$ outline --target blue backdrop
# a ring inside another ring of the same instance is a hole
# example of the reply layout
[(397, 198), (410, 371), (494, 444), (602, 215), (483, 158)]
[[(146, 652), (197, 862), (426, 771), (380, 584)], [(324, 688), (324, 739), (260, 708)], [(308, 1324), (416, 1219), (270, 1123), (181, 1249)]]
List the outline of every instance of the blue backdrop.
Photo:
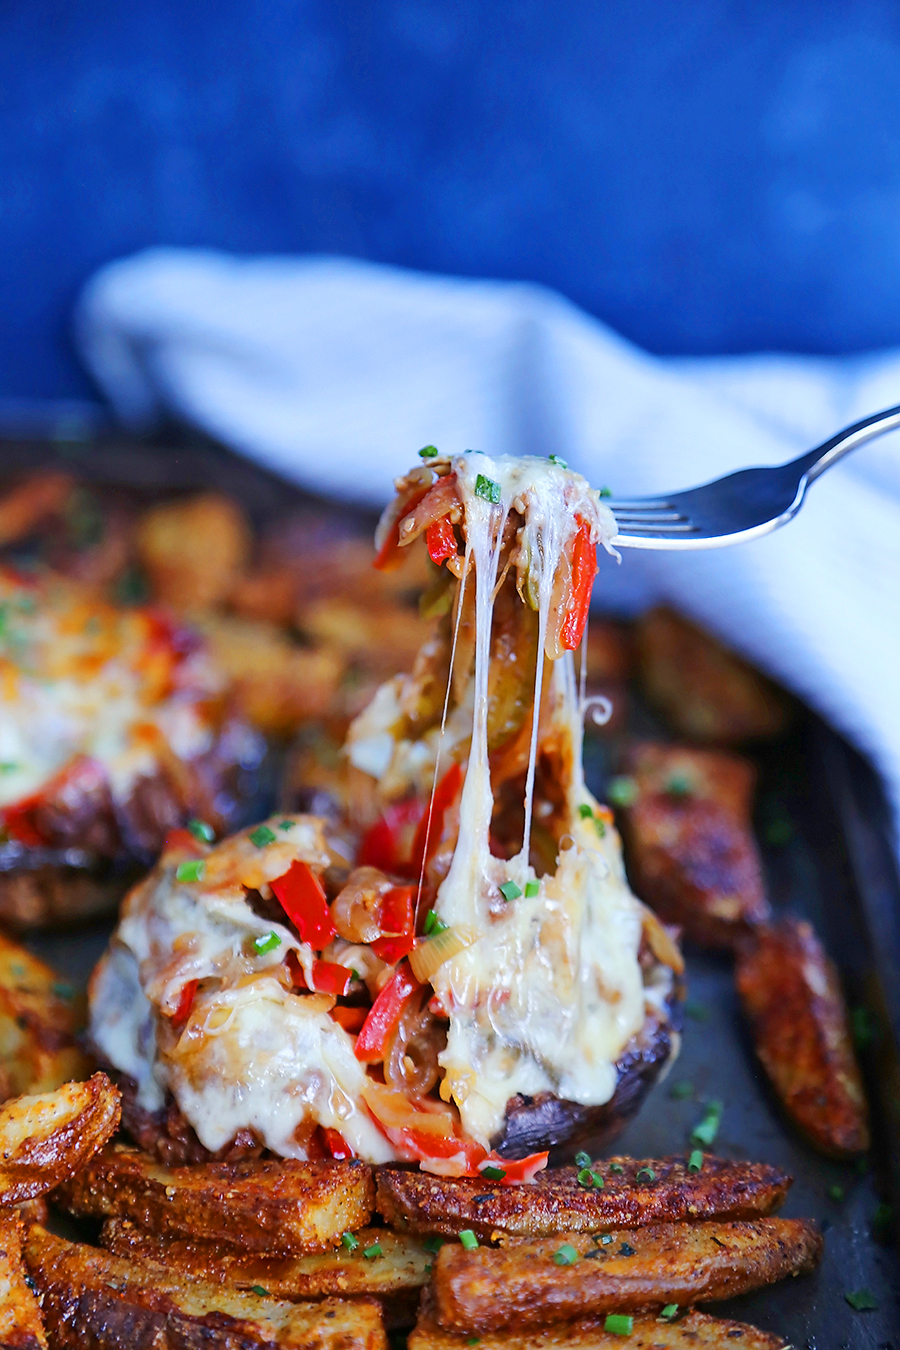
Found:
[(240, 251), (328, 250), (450, 272), (536, 279), (555, 287), (653, 351), (706, 353), (771, 348), (834, 353), (900, 342), (900, 5), (872, 0), (289, 0), (90, 0), (6, 0), (0, 9), (0, 395), (60, 396), (89, 390), (67, 341), (68, 314), (81, 282), (103, 261), (153, 243), (204, 244)]

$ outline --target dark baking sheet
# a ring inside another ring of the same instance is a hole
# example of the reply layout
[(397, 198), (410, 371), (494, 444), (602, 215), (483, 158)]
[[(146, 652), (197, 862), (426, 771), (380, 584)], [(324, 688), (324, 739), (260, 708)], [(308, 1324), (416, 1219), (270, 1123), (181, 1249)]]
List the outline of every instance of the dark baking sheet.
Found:
[[(811, 919), (839, 966), (852, 1009), (864, 1009), (864, 1029), (872, 1032), (862, 1058), (874, 1114), (875, 1137), (871, 1156), (859, 1167), (820, 1159), (786, 1124), (756, 1063), (739, 1016), (728, 958), (687, 950), (690, 1002), (681, 1055), (667, 1081), (656, 1086), (642, 1111), (617, 1142), (615, 1150), (643, 1157), (683, 1150), (707, 1099), (720, 1098), (726, 1105), (716, 1151), (732, 1157), (772, 1161), (796, 1177), (784, 1214), (816, 1217), (826, 1231), (825, 1257), (818, 1272), (721, 1306), (724, 1313), (786, 1336), (798, 1350), (900, 1350), (900, 1274), (893, 1225), (878, 1221), (879, 1210), (896, 1198), (900, 1169), (900, 888), (887, 809), (879, 780), (861, 758), (810, 713), (804, 713), (790, 736), (761, 750), (758, 822), (773, 908)], [(259, 524), (301, 509), (339, 530), (341, 514), (219, 447), (179, 432), (157, 444), (116, 440), (56, 445), (24, 441), (0, 443), (0, 464), (4, 473), (53, 462), (98, 483), (118, 484), (141, 495), (213, 487), (236, 494)], [(85, 982), (111, 927), (101, 924), (80, 932), (36, 937), (30, 945), (73, 980)], [(615, 754), (615, 741), (589, 737), (587, 766), (590, 785), (601, 792)], [(875, 1311), (855, 1312), (844, 1295), (866, 1288), (879, 1304)], [(656, 731), (637, 703), (628, 716), (631, 731)], [(673, 1098), (673, 1083), (692, 1083), (691, 1098)], [(347, 517), (347, 529), (357, 529), (364, 517)]]

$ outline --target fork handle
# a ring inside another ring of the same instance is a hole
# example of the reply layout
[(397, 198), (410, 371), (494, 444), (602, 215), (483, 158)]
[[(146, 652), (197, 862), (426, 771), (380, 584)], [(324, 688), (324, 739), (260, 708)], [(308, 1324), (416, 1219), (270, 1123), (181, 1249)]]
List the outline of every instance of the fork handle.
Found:
[(816, 448), (792, 461), (797, 468), (805, 471), (807, 482), (812, 482), (847, 453), (869, 440), (900, 427), (900, 404), (863, 419), (844, 429)]

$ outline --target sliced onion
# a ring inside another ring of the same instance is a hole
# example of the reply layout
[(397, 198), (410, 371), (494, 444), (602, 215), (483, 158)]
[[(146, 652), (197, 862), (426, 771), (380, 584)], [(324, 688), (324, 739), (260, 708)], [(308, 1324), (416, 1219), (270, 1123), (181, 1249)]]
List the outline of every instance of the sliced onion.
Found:
[(473, 944), (477, 938), (477, 934), (469, 928), (460, 926), (447, 928), (431, 937), (417, 943), (409, 956), (409, 963), (415, 977), (422, 983), (428, 982), (442, 965)]

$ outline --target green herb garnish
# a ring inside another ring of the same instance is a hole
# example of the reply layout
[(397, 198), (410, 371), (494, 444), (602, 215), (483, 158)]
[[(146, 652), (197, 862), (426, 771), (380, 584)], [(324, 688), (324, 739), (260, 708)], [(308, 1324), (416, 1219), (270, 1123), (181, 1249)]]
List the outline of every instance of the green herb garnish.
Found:
[(426, 445), (419, 450), (418, 453), (419, 457), (423, 459), (428, 459), (436, 457), (439, 453), (437, 447), (433, 445)]
[(702, 1003), (697, 1000), (690, 999), (685, 1002), (684, 1009), (685, 1015), (697, 1021), (704, 1022), (708, 1020), (709, 1014), (708, 1009)]
[(844, 1294), (846, 1300), (854, 1310), (860, 1312), (877, 1310), (878, 1303), (871, 1291), (864, 1288)]
[(633, 1331), (633, 1317), (629, 1315), (613, 1314), (608, 1314), (605, 1319), (604, 1330), (609, 1333), (621, 1336), (630, 1336)]
[(834, 1184), (829, 1187), (827, 1192), (829, 1199), (835, 1203), (841, 1203), (845, 1198), (845, 1192), (844, 1187), (838, 1184)]
[(584, 1151), (579, 1151), (575, 1156), (575, 1164), (580, 1168), (590, 1167), (592, 1161), (590, 1155)]
[[(73, 999), (76, 994), (76, 990), (74, 986), (67, 982), (60, 981), (52, 984), (51, 988), (54, 995), (64, 1000), (69, 1001)], [(23, 974), (24, 970), (17, 973)]]
[(583, 1168), (578, 1171), (577, 1176), (578, 1184), (584, 1187), (591, 1187), (593, 1183), (593, 1174), (590, 1168)]
[(383, 1250), (380, 1244), (376, 1242), (363, 1250), (362, 1254), (365, 1259), (370, 1260), (383, 1256)]
[(693, 1096), (694, 1089), (692, 1083), (686, 1080), (681, 1080), (671, 1085), (668, 1096), (674, 1100), (685, 1100)]
[(500, 892), (506, 901), (511, 901), (521, 897), (523, 893), (521, 889), (514, 880), (508, 880), (499, 886)]
[(272, 931), (253, 940), (253, 945), (256, 951), (260, 954), (264, 954), (274, 950), (281, 945), (281, 939), (277, 933)]
[(610, 779), (606, 789), (606, 796), (613, 805), (624, 808), (633, 805), (639, 794), (638, 786), (634, 778), (627, 776), (617, 776)]
[(294, 821), (287, 819), (280, 821), (278, 826), (279, 830), (284, 831), (290, 830), (294, 826)]
[(602, 1246), (610, 1245), (614, 1240), (612, 1234), (603, 1234), (600, 1238), (600, 1242)]
[(610, 1163), (610, 1172), (618, 1174), (624, 1174), (624, 1167), (620, 1164), (616, 1162)]
[(200, 819), (192, 819), (188, 824), (187, 828), (195, 838), (202, 842), (210, 843), (215, 840), (215, 832), (212, 826)]
[(250, 832), (249, 837), (250, 841), (257, 847), (264, 847), (276, 842), (276, 835), (267, 825), (261, 825)]
[(562, 1266), (574, 1265), (579, 1260), (579, 1254), (572, 1244), (565, 1243), (554, 1253), (552, 1258), (555, 1264)]
[(251, 1286), (251, 1292), (260, 1297), (269, 1297), (269, 1291), (260, 1285)]
[(874, 1025), (868, 1009), (864, 1007), (857, 1007), (851, 1011), (851, 1026), (855, 1045), (858, 1050), (865, 1050), (871, 1043), (874, 1037)]
[(472, 1230), (462, 1230), (459, 1235), (459, 1241), (465, 1250), (470, 1251), (478, 1248), (479, 1244), (477, 1237)]
[(691, 1152), (688, 1162), (688, 1168), (689, 1172), (696, 1173), (702, 1169), (704, 1160), (702, 1151), (698, 1149)]
[(351, 1231), (345, 1231), (341, 1237), (341, 1241), (344, 1247), (350, 1251), (354, 1251), (359, 1245), (359, 1240)]
[(478, 474), (476, 478), (475, 490), (475, 494), (481, 498), (493, 504), (499, 504), (501, 500), (501, 487), (499, 483), (482, 474)]
[(665, 1321), (671, 1321), (677, 1314), (679, 1305), (675, 1304), (666, 1304), (660, 1312), (658, 1320)]
[(666, 793), (670, 796), (678, 798), (682, 798), (691, 795), (692, 789), (692, 785), (688, 777), (683, 774), (673, 774), (668, 780), (665, 787)]
[(526, 882), (524, 894), (526, 898), (534, 898), (539, 894), (540, 884), (538, 880), (530, 880)]
[(646, 1180), (648, 1183), (656, 1180), (656, 1173), (652, 1168), (646, 1167), (641, 1167), (636, 1174), (636, 1181), (640, 1183), (642, 1180)]
[(438, 1235), (431, 1235), (424, 1240), (423, 1245), (424, 1249), (431, 1253), (437, 1253), (447, 1240), (443, 1237)]
[(0, 773), (7, 774), (14, 772), (18, 769), (19, 765), (15, 762), (2, 762), (0, 765)]
[(599, 490), (598, 494), (600, 498), (608, 498), (612, 497), (612, 490), (607, 486), (602, 486)]
[(449, 926), (441, 920), (434, 910), (430, 909), (426, 916), (423, 932), (425, 936), (432, 936), (447, 930)]
[(709, 1102), (706, 1107), (703, 1116), (691, 1133), (691, 1142), (709, 1147), (714, 1143), (720, 1127), (724, 1107), (722, 1102), (713, 1100)]
[(582, 803), (579, 807), (579, 814), (582, 819), (588, 819), (593, 817), (593, 809), (588, 803)]
[(555, 454), (551, 454), (549, 457), (549, 461), (553, 464), (564, 469), (568, 468), (567, 462), (559, 456)]
[(500, 1167), (492, 1166), (488, 1166), (481, 1169), (480, 1175), (483, 1177), (493, 1181), (500, 1181), (504, 1179), (506, 1175), (506, 1171)]
[(193, 859), (180, 863), (176, 870), (176, 880), (179, 882), (196, 882), (202, 880), (205, 870), (205, 861), (201, 859)]

